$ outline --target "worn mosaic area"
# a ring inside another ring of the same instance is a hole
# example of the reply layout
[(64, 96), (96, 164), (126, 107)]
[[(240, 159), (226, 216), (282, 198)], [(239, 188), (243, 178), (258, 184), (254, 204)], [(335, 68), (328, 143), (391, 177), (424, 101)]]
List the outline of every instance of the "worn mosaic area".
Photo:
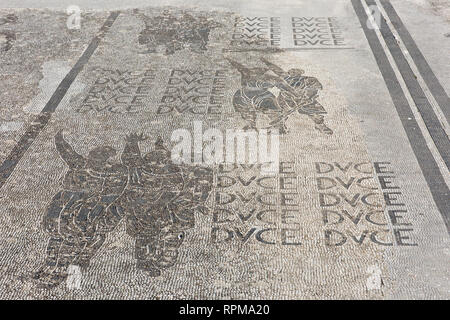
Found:
[[(237, 62), (230, 59), (230, 64), (241, 73), (241, 89), (237, 91), (233, 97), (233, 105), (236, 111), (240, 113), (242, 117), (248, 124), (245, 128), (256, 129), (256, 118), (258, 113), (267, 114), (271, 120), (268, 128), (277, 128), (280, 133), (286, 133), (287, 129), (285, 122), (290, 115), (295, 112), (308, 115), (313, 120), (316, 125), (316, 129), (327, 134), (332, 134), (332, 130), (325, 125), (323, 114), (327, 113), (321, 104), (317, 101), (318, 91), (322, 89), (322, 86), (316, 77), (303, 76), (304, 70), (293, 68), (286, 72), (281, 68), (262, 57), (261, 59), (267, 67), (248, 68)], [(271, 70), (276, 76), (265, 74)]]

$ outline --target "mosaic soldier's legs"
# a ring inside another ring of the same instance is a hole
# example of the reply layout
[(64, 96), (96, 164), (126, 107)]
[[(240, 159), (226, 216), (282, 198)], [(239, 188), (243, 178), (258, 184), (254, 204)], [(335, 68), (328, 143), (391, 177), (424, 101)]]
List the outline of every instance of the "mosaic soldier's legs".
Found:
[(39, 281), (44, 287), (54, 287), (63, 281), (67, 276), (65, 273), (65, 266), (60, 264), (60, 258), (61, 248), (63, 247), (64, 237), (60, 232), (60, 228), (64, 212), (64, 207), (67, 206), (81, 198), (81, 194), (71, 193), (61, 191), (54, 196), (50, 205), (48, 208), (42, 224), (44, 229), (50, 236), (46, 251), (46, 257), (44, 263), (38, 271), (33, 276), (33, 278)]
[(105, 212), (103, 219), (91, 221), (87, 220), (82, 220), (78, 221), (75, 213), (76, 211), (66, 211), (63, 209), (70, 209), (73, 203), (83, 198), (81, 193), (63, 192), (59, 192), (54, 198), (43, 220), (43, 227), (50, 235), (50, 239), (47, 246), (46, 257), (43, 266), (34, 274), (33, 278), (37, 280), (45, 287), (53, 287), (58, 285), (66, 279), (68, 275), (67, 271), (70, 265), (77, 265), (85, 269), (89, 266), (89, 262), (105, 241), (106, 233), (111, 230), (120, 222), (123, 211), (114, 206), (110, 206)]
[(156, 266), (152, 258), (152, 253), (156, 251), (156, 245), (158, 237), (158, 230), (159, 228), (157, 224), (153, 224), (149, 221), (146, 223), (148, 219), (136, 216), (136, 212), (133, 213), (127, 216), (127, 234), (135, 239), (135, 252), (134, 256), (137, 263), (136, 265), (138, 269), (146, 271), (153, 277), (159, 276), (161, 272)]
[(84, 247), (82, 251), (78, 253), (78, 258), (77, 256), (75, 265), (76, 264), (83, 268), (85, 270), (87, 269), (93, 256), (96, 254), (103, 244), (105, 242), (106, 236), (105, 234), (99, 234), (101, 233), (94, 235), (94, 237), (87, 239), (86, 240)]
[(285, 122), (286, 121), (280, 121), (278, 125), (276, 127), (279, 131), (280, 134), (286, 134), (288, 130), (286, 125)]
[(278, 129), (279, 133), (282, 134), (286, 134), (288, 131), (288, 129), (285, 122), (286, 122), (287, 119), (281, 119), (272, 124), (270, 128)]
[(33, 273), (33, 279), (38, 280), (41, 286), (49, 288), (55, 287), (66, 279), (67, 275), (62, 268), (58, 266), (58, 262), (59, 252), (63, 242), (63, 238), (52, 237), (49, 241), (47, 247), (46, 258), (44, 263), (37, 272)]
[(138, 234), (135, 239), (135, 253), (136, 265), (138, 269), (148, 272), (149, 275), (153, 277), (160, 276), (161, 272), (155, 263), (155, 256), (158, 254), (157, 249), (157, 235), (153, 234)]

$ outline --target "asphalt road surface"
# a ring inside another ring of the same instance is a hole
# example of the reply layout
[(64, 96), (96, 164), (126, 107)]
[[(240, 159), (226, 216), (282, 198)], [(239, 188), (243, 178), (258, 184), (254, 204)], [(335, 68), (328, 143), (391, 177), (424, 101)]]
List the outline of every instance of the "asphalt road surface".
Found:
[(450, 192), (450, 126), (450, 2), (443, 0), (430, 0), (166, 1), (25, 1), (0, 0), (0, 299), (450, 299)]

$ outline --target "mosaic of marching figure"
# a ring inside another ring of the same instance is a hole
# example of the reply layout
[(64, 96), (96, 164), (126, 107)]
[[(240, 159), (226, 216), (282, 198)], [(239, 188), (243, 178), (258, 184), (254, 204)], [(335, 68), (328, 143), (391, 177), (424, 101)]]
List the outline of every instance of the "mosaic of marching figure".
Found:
[(195, 16), (186, 12), (177, 13), (173, 13), (166, 9), (161, 15), (154, 17), (150, 17), (143, 14), (138, 14), (145, 23), (145, 27), (141, 32), (138, 38), (139, 44), (148, 46), (146, 53), (154, 53), (162, 51), (167, 55), (173, 54), (177, 51), (185, 49), (189, 49), (194, 52), (198, 53), (202, 53), (207, 50), (207, 45), (209, 41), (209, 35), (212, 29), (222, 25), (204, 16)]
[(326, 135), (330, 135), (334, 132), (324, 123), (324, 115), (326, 112), (322, 105), (317, 101), (318, 96), (322, 86), (316, 77), (304, 76), (304, 70), (298, 69), (291, 69), (286, 72), (279, 67), (263, 58), (261, 60), (265, 66), (263, 67), (247, 67), (231, 59), (227, 58), (231, 65), (239, 71), (241, 75), (241, 89), (237, 90), (233, 97), (233, 105), (236, 111), (240, 113), (242, 117), (247, 123), (245, 129), (256, 129), (257, 115), (263, 115), (270, 120), (268, 128), (278, 128), (280, 133), (287, 133), (287, 128), (285, 122), (292, 114), (297, 113), (308, 116), (315, 123), (315, 129)]
[(86, 157), (80, 155), (65, 141), (60, 131), (55, 137), (56, 149), (69, 168), (63, 182), (63, 189), (55, 195), (50, 204), (43, 220), (45, 231), (50, 235), (44, 265), (32, 276), (43, 286), (49, 288), (56, 286), (67, 279), (69, 266), (76, 265), (85, 271), (91, 259), (104, 243), (107, 233), (113, 230), (122, 220), (126, 221), (127, 233), (135, 239), (135, 256), (137, 269), (146, 271), (149, 276), (159, 276), (163, 270), (172, 266), (177, 262), (178, 250), (184, 240), (186, 231), (195, 225), (195, 212), (207, 213), (206, 201), (212, 189), (213, 177), (211, 169), (196, 166), (176, 165), (170, 160), (170, 153), (163, 144), (161, 139), (156, 140), (154, 150), (142, 156), (138, 143), (146, 139), (141, 135), (131, 134), (127, 138), (125, 147), (121, 155), (121, 164), (110, 161), (117, 151), (107, 146), (93, 148)]

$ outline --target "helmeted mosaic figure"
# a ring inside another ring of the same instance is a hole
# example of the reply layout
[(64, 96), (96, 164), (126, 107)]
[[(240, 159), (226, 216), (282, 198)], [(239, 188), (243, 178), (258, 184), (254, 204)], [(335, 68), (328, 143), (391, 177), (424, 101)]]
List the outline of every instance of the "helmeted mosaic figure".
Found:
[(13, 43), (16, 39), (16, 37), (14, 33), (10, 31), (0, 31), (0, 52), (6, 52), (10, 50), (12, 48), (13, 44)]
[(16, 23), (18, 21), (18, 17), (14, 14), (8, 14), (4, 16), (0, 16), (0, 26), (3, 25), (11, 23)]
[(195, 223), (194, 215), (196, 211), (206, 213), (205, 203), (211, 191), (213, 178), (211, 169), (196, 166), (176, 165), (170, 160), (170, 153), (159, 138), (156, 142), (154, 150), (141, 157), (139, 142), (145, 139), (142, 135), (133, 134), (127, 137), (127, 141), (121, 157), (121, 163), (112, 163), (108, 160), (117, 153), (112, 147), (99, 147), (91, 150), (86, 158), (76, 153), (59, 132), (55, 138), (56, 149), (69, 168), (63, 183), (63, 189), (55, 195), (48, 208), (43, 223), (45, 229), (50, 235), (45, 263), (34, 276), (44, 287), (52, 288), (67, 279), (69, 265), (79, 265), (83, 270), (87, 268), (91, 259), (105, 241), (107, 233), (113, 230), (122, 219), (126, 219), (127, 233), (135, 239), (135, 255), (138, 269), (147, 271), (150, 276), (159, 276), (164, 269), (172, 266), (177, 262), (178, 250), (184, 240), (186, 230), (193, 227)]
[(141, 14), (140, 15), (145, 24), (145, 28), (141, 32), (138, 39), (139, 44), (148, 46), (147, 53), (155, 53), (162, 49), (165, 55), (170, 55), (180, 50), (188, 48), (192, 51), (198, 53), (202, 53), (207, 50), (207, 46), (211, 29), (221, 26), (220, 24), (204, 16), (200, 16), (196, 17), (186, 12), (176, 13), (172, 13), (167, 9), (160, 15), (155, 17), (151, 17)]
[[(269, 118), (269, 128), (278, 128), (281, 133), (287, 133), (287, 128), (285, 122), (292, 113), (296, 112), (306, 115), (315, 122), (315, 128), (322, 133), (330, 135), (334, 132), (325, 125), (323, 116), (326, 112), (322, 105), (317, 101), (318, 93), (323, 87), (317, 78), (303, 75), (304, 71), (300, 69), (291, 69), (286, 72), (279, 67), (263, 58), (261, 59), (265, 66), (249, 68), (233, 60), (227, 58), (231, 65), (237, 69), (241, 75), (241, 89), (237, 90), (233, 97), (233, 103), (235, 110), (239, 112), (243, 118), (247, 123), (246, 129), (256, 129), (257, 114), (262, 114)], [(267, 73), (272, 70), (272, 74)]]

